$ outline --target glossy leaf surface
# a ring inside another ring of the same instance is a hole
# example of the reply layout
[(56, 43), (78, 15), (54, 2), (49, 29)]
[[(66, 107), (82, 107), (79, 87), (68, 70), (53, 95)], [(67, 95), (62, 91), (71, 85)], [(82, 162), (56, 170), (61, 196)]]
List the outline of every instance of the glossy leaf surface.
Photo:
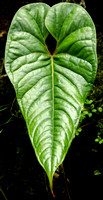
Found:
[[(50, 183), (52, 189), (52, 181), (53, 175), (57, 167), (61, 164), (64, 159), (72, 141), (75, 136), (75, 132), (78, 124), (82, 107), (87, 96), (92, 86), (96, 73), (97, 68), (96, 45), (96, 34), (94, 25), (88, 13), (81, 7), (75, 4), (63, 3), (57, 4), (50, 8), (48, 5), (41, 3), (33, 3), (25, 6), (18, 10), (18, 11), (14, 17), (9, 30), (5, 53), (5, 65), (6, 71), (16, 91), (17, 99), (27, 125), (29, 135), (38, 160), (47, 173)], [(49, 33), (56, 39), (57, 43), (55, 51), (52, 56), (49, 51), (45, 41), (48, 35)]]

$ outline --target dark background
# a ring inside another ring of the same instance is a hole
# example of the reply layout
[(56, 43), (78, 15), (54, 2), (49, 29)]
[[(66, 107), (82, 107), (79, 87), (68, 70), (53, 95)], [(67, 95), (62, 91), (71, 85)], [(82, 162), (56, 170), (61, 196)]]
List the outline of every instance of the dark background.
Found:
[[(35, 154), (29, 139), (25, 123), (23, 118), (20, 112), (18, 105), (16, 101), (15, 94), (14, 90), (8, 78), (3, 76), (5, 75), (4, 64), (4, 53), (7, 34), (11, 21), (16, 11), (22, 6), (28, 3), (39, 2), (41, 1), (5, 0), (0, 0), (0, 76), (1, 74), (0, 83), (0, 200), (16, 200), (20, 199), (25, 200), (39, 200), (43, 199), (47, 200), (51, 200), (54, 198), (51, 195), (48, 184), (48, 180), (45, 173), (42, 168), (37, 161)], [(54, 180), (54, 192), (56, 196), (55, 200), (82, 200), (86, 199), (91, 200), (95, 198), (98, 200), (102, 200), (103, 198), (102, 190), (103, 182), (103, 144), (96, 143), (95, 140), (98, 131), (103, 131), (100, 127), (98, 129), (98, 122), (103, 122), (103, 113), (94, 113), (92, 118), (87, 118), (82, 122), (83, 129), (79, 136), (74, 139), (63, 164), (58, 170), (55, 175)], [(90, 94), (88, 98), (93, 99), (96, 107), (103, 105), (103, 64), (103, 29), (102, 20), (103, 16), (102, 11), (102, 1), (96, 1), (85, 0), (86, 5), (86, 9), (91, 16), (96, 26), (97, 31), (98, 57), (99, 63), (97, 76), (94, 87)], [(43, 2), (48, 4), (51, 6), (62, 1), (49, 1), (44, 0)], [(96, 177), (96, 171), (100, 173)], [(81, 1), (75, 1), (78, 3)]]

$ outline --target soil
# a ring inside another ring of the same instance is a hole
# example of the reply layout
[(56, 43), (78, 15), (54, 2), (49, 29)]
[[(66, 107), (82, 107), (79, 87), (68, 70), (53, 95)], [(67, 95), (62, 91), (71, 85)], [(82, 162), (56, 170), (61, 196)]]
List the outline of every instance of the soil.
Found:
[[(37, 161), (34, 151), (30, 142), (25, 123), (17, 103), (16, 98), (15, 92), (5, 72), (4, 65), (4, 55), (6, 39), (8, 30), (12, 19), (16, 11), (22, 6), (28, 3), (35, 2), (31, 1), (15, 0), (15, 4), (13, 0), (2, 0), (0, 3), (0, 49), (0, 200), (16, 200), (20, 199), (25, 200), (32, 200), (36, 199), (40, 200), (44, 198), (46, 200), (53, 200), (51, 199), (60, 200), (82, 200), (86, 199), (90, 200), (96, 198), (96, 195), (98, 200), (102, 200), (102, 192), (101, 187), (103, 184), (103, 144), (95, 143), (95, 139), (97, 136), (98, 130), (98, 122), (103, 123), (103, 113), (94, 113), (92, 118), (87, 117), (82, 123), (82, 133), (74, 139), (63, 164), (59, 167), (54, 176), (54, 190), (55, 198), (53, 198), (50, 191), (47, 177), (44, 171)], [(97, 77), (93, 88), (88, 98), (94, 100), (97, 107), (103, 105), (103, 45), (103, 28), (101, 24), (100, 15), (98, 15), (99, 10), (101, 6), (100, 4), (98, 5), (94, 2), (91, 6), (88, 0), (86, 2), (87, 10), (92, 17), (95, 23), (97, 31), (98, 53), (99, 62)], [(51, 5), (52, 5), (61, 1), (42, 1)]]

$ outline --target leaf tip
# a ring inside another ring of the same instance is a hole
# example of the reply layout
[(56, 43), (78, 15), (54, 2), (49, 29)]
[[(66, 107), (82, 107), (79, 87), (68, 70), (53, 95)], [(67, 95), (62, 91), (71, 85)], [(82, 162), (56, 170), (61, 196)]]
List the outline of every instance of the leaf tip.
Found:
[(55, 194), (54, 194), (53, 190), (51, 191), (53, 198), (55, 198)]
[(55, 195), (53, 191), (53, 179), (52, 176), (49, 180), (51, 193), (53, 197), (54, 199), (55, 197)]

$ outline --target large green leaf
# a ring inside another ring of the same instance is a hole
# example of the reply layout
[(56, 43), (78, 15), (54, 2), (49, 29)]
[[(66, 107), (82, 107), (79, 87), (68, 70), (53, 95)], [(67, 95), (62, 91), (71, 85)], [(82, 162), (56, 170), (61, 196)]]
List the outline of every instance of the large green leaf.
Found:
[[(62, 3), (57, 4), (50, 8), (48, 5), (41, 3), (33, 3), (20, 8), (14, 17), (9, 30), (5, 53), (5, 65), (6, 71), (16, 91), (17, 99), (26, 122), (30, 138), (38, 160), (47, 173), (50, 182), (50, 186), (52, 190), (52, 183), (53, 175), (57, 167), (61, 164), (64, 159), (72, 141), (75, 136), (75, 132), (78, 124), (83, 104), (92, 86), (96, 73), (97, 68), (96, 45), (96, 36), (95, 27), (90, 16), (88, 14), (83, 8), (76, 4)], [(49, 33), (56, 39), (57, 43), (55, 51), (52, 56), (49, 51), (45, 42), (45, 41)]]

